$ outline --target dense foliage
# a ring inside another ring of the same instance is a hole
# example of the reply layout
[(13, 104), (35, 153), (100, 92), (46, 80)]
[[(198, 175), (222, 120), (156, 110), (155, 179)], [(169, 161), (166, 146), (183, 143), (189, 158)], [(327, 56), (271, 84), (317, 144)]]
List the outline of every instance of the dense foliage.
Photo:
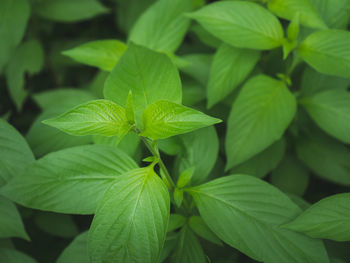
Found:
[(0, 262), (9, 263), (55, 262), (60, 263), (155, 263), (256, 262), (279, 263), (344, 263), (350, 260), (350, 34), (350, 2), (346, 0), (257, 0), (233, 1), (169, 0), (0, 0)]

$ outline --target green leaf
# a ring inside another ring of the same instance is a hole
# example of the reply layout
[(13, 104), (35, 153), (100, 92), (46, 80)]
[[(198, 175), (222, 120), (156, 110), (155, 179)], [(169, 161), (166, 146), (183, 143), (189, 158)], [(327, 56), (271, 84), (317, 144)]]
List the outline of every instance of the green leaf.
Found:
[(301, 96), (303, 97), (307, 97), (315, 94), (316, 93), (331, 89), (341, 89), (346, 90), (350, 85), (350, 79), (346, 79), (328, 75), (322, 74), (318, 72), (310, 67), (307, 67), (304, 72), (302, 77), (301, 88), (300, 86), (301, 92)]
[(42, 123), (42, 121), (51, 118), (56, 117), (73, 107), (91, 100), (97, 99), (89, 92), (81, 89), (65, 88), (57, 89), (46, 91), (32, 95), (35, 101), (43, 111), (32, 124), (26, 136), (29, 144), (34, 152), (35, 156), (40, 157), (48, 153), (75, 146), (84, 145), (92, 142), (91, 136), (86, 136), (78, 137), (69, 135), (55, 128), (49, 126)]
[(171, 263), (206, 263), (207, 260), (202, 247), (198, 239), (188, 225), (185, 225), (181, 230), (178, 235), (176, 242), (176, 246), (173, 253), (171, 257)]
[(222, 44), (218, 49), (215, 55), (210, 71), (209, 80), (207, 89), (208, 107), (209, 108), (225, 98), (236, 88), (241, 84), (254, 68), (260, 56), (260, 52), (252, 50), (236, 48), (226, 44)]
[(182, 142), (180, 139), (180, 137), (168, 137), (170, 138), (159, 140), (158, 143), (158, 148), (163, 152), (168, 155), (176, 155), (180, 153), (182, 151), (183, 147)]
[(162, 250), (158, 261), (160, 263), (167, 262), (165, 261), (169, 256), (169, 255), (173, 250), (176, 245), (177, 239), (178, 234), (174, 232), (170, 232), (168, 233), (167, 234), (166, 239)]
[(78, 228), (73, 220), (72, 216), (63, 214), (50, 213), (46, 212), (39, 212), (34, 217), (34, 221), (38, 228), (44, 232), (57, 237), (66, 238), (72, 238), (76, 236), (79, 232)]
[(242, 48), (248, 48), (261, 50), (272, 49), (281, 46), (283, 37), (283, 30), (280, 23), (276, 17), (264, 8), (257, 4), (249, 2), (238, 1), (228, 2), (219, 2), (208, 5), (193, 13), (189, 14), (190, 17), (195, 19), (198, 22), (208, 31), (216, 37), (230, 45)]
[(140, 135), (155, 140), (169, 137), (180, 134), (185, 133), (208, 126), (221, 122), (221, 120), (211, 117), (201, 112), (185, 106), (168, 101), (160, 100), (148, 106), (144, 112), (143, 117), (143, 125), (144, 129)]
[(177, 103), (181, 103), (182, 92), (181, 89), (181, 83), (178, 71), (171, 61), (166, 55), (155, 52), (143, 47), (130, 43), (130, 45), (110, 74), (105, 83), (104, 94), (105, 98), (113, 101), (122, 106), (125, 106), (130, 89), (132, 94), (136, 123), (139, 124), (142, 122), (142, 114), (145, 108), (150, 104), (163, 99)]
[(88, 86), (88, 90), (95, 96), (98, 98), (103, 98), (103, 90), (104, 84), (109, 74), (109, 72), (100, 70), (94, 76), (92, 80)]
[(189, 219), (188, 223), (192, 230), (199, 236), (209, 241), (219, 245), (222, 245), (222, 243), (220, 239), (213, 233), (200, 216), (191, 216)]
[(268, 0), (268, 8), (274, 13), (280, 17), (288, 20), (292, 20), (295, 15), (299, 14), (300, 23), (305, 26), (313, 28), (323, 29), (327, 27), (321, 17), (317, 10), (310, 0)]
[(235, 174), (245, 174), (254, 176), (260, 178), (264, 177), (270, 172), (277, 167), (277, 166), (282, 159), (285, 152), (286, 144), (283, 138), (274, 143), (266, 149), (248, 160), (236, 166), (230, 170), (230, 173)]
[(342, 194), (339, 194), (327, 197), (314, 204), (305, 211), (294, 220), (284, 226), (290, 229), (304, 233), (311, 237), (316, 238), (329, 239), (337, 241), (350, 241), (350, 209), (349, 205), (350, 201), (350, 193), (346, 193)]
[(0, 262), (13, 263), (36, 263), (38, 262), (31, 257), (19, 251), (14, 250), (16, 249), (6, 248), (1, 248), (0, 246)]
[(97, 205), (106, 189), (122, 174), (137, 167), (136, 163), (123, 152), (114, 147), (99, 145), (86, 145), (67, 149), (48, 154), (43, 158), (35, 162), (26, 168), (25, 172), (17, 176), (9, 183), (4, 187), (0, 191), (3, 195), (16, 202), (27, 207), (47, 211), (76, 214), (90, 214), (94, 213)]
[[(78, 137), (67, 134), (57, 129), (44, 124), (41, 122), (44, 120), (55, 117), (62, 113), (62, 110), (59, 108), (63, 105), (57, 105), (58, 107), (51, 107), (38, 116), (38, 117), (32, 124), (26, 136), (26, 138), (36, 157), (40, 157), (48, 153), (71, 147), (89, 144), (92, 140), (90, 136), (86, 136)], [(61, 107), (65, 109), (65, 107)]]
[(199, 183), (203, 181), (207, 178), (214, 166), (216, 162), (219, 152), (219, 140), (215, 128), (211, 126), (211, 127), (204, 128), (191, 133), (186, 134), (180, 137), (182, 141), (184, 147), (184, 151), (180, 154), (178, 154), (177, 163), (178, 170), (180, 174), (189, 168), (193, 168), (194, 166), (195, 171), (191, 178), (191, 184), (194, 185)]
[(169, 222), (167, 231), (170, 232), (175, 230), (181, 227), (185, 224), (187, 220), (183, 215), (179, 214), (170, 214)]
[(350, 6), (350, 4), (348, 0), (310, 0), (313, 4), (318, 10), (321, 15), (321, 16), (328, 26), (332, 28), (346, 29), (347, 26), (350, 20), (349, 10)]
[(77, 236), (63, 251), (60, 255), (56, 262), (57, 263), (85, 263), (89, 262), (89, 257), (87, 248), (88, 244), (88, 232), (86, 231)]
[(343, 30), (321, 30), (323, 31), (318, 31), (308, 36), (299, 47), (299, 52), (302, 58), (312, 67), (318, 71), (325, 74), (337, 76), (346, 78), (350, 78), (350, 32)]
[(196, 23), (197, 24), (191, 25), (190, 30), (191, 31), (193, 31), (200, 40), (205, 44), (211, 47), (216, 48), (221, 45), (221, 41), (212, 35), (200, 25)]
[(0, 238), (4, 238), (17, 237), (23, 238), (29, 241), (30, 239), (25, 229), (20, 215), (16, 207), (12, 202), (5, 198), (1, 196), (0, 197), (0, 215), (1, 213), (0, 222)]
[(302, 161), (315, 173), (326, 180), (336, 183), (350, 186), (350, 151), (346, 146), (331, 138), (322, 134), (315, 132), (313, 132), (311, 136), (302, 137), (297, 141), (296, 146), (298, 158)]
[(301, 102), (311, 117), (317, 124), (320, 127), (329, 134), (345, 143), (350, 143), (350, 94), (348, 90), (342, 89), (331, 89), (317, 93), (310, 97), (302, 98)]
[(272, 173), (270, 179), (272, 184), (274, 185), (284, 192), (302, 196), (306, 190), (309, 182), (309, 176), (308, 171), (303, 164), (292, 155), (286, 155), (278, 166)]
[(140, 137), (135, 133), (129, 133), (125, 136), (124, 136), (120, 142), (119, 141), (118, 137), (95, 136), (93, 136), (93, 141), (95, 144), (99, 144), (108, 145), (115, 147), (123, 151), (130, 156), (134, 157), (138, 150), (140, 150)]
[(182, 188), (189, 184), (194, 173), (195, 169), (194, 167), (190, 167), (181, 173), (177, 181), (177, 187)]
[(183, 190), (178, 188), (175, 188), (173, 193), (173, 197), (175, 205), (180, 208), (183, 201)]
[(170, 200), (168, 190), (166, 186), (153, 170), (152, 166), (144, 168), (136, 169), (129, 172), (120, 177), (118, 181), (109, 188), (104, 195), (98, 207), (90, 229), (88, 245), (92, 262), (135, 262), (146, 263), (157, 262), (165, 240), (170, 212)]
[(290, 194), (287, 194), (290, 199), (297, 205), (298, 205), (298, 207), (304, 211), (305, 210), (311, 206), (311, 204), (304, 200), (302, 197), (292, 194), (288, 193)]
[(280, 225), (288, 222), (302, 212), (289, 198), (277, 189), (262, 180), (246, 175), (230, 175), (190, 189), (189, 192), (193, 197), (202, 217), (205, 222), (220, 239), (257, 261), (270, 262), (329, 262), (326, 251), (321, 241), (309, 238), (301, 234), (286, 229), (280, 228)]
[(105, 100), (95, 100), (80, 105), (55, 118), (44, 120), (43, 123), (61, 130), (69, 134), (81, 136), (87, 135), (117, 136), (121, 138), (130, 130), (130, 126), (125, 114), (125, 109), (111, 101)]
[(125, 114), (127, 119), (130, 124), (134, 124), (135, 122), (135, 116), (133, 103), (132, 94), (131, 90), (130, 89), (128, 96), (125, 108)]
[(300, 14), (299, 12), (295, 14), (288, 26), (287, 31), (287, 36), (288, 40), (294, 41), (298, 40), (299, 33), (300, 29)]
[(118, 27), (119, 28), (123, 30), (125, 32), (129, 32), (132, 27), (136, 21), (143, 12), (155, 2), (155, 0), (145, 0), (141, 1), (137, 0), (130, 0), (126, 2), (125, 0), (116, 0), (117, 4), (116, 11), (116, 20)]
[(62, 54), (70, 57), (80, 63), (100, 68), (102, 70), (111, 71), (120, 58), (127, 48), (126, 44), (120, 41), (116, 40), (98, 40), (96, 41), (89, 42), (69, 50), (63, 51)]
[(183, 65), (178, 66), (182, 72), (186, 73), (186, 74), (194, 79), (204, 86), (208, 85), (207, 84), (210, 70), (211, 63), (212, 65), (213, 56), (210, 54), (188, 54), (190, 55), (185, 55), (180, 58), (186, 63)]
[(32, 95), (32, 97), (39, 107), (44, 111), (48, 110), (50, 108), (55, 108), (62, 113), (70, 108), (88, 101), (96, 99), (92, 93), (81, 89), (67, 88), (48, 90), (38, 93)]
[(189, 19), (182, 14), (185, 12), (191, 11), (193, 7), (193, 1), (185, 0), (161, 0), (156, 2), (150, 7), (139, 17), (131, 31), (129, 36), (129, 40), (135, 43), (149, 48), (155, 50), (173, 53), (181, 43), (186, 33), (190, 23)]
[(19, 112), (22, 108), (23, 103), (28, 94), (28, 91), (24, 90), (25, 82), (25, 74), (33, 75), (41, 71), (44, 61), (44, 55), (43, 50), (40, 44), (37, 40), (29, 40), (18, 47), (12, 57), (6, 69), (6, 76), (9, 92), (12, 99), (15, 103), (17, 109)]
[(46, 19), (55, 21), (60, 22), (77, 22), (89, 19), (101, 14), (107, 13), (108, 9), (102, 5), (99, 1), (95, 0), (73, 0), (75, 1), (67, 0), (51, 0), (49, 1), (40, 1), (35, 4), (33, 8), (36, 14)]
[(284, 132), (294, 117), (296, 110), (296, 101), (294, 97), (282, 81), (278, 81), (267, 76), (263, 75), (258, 75), (248, 80), (242, 89), (233, 105), (228, 121), (228, 127), (226, 137), (226, 147), (227, 161), (226, 170), (249, 159), (262, 151), (276, 141), (281, 138)]
[(32, 152), (27, 143), (20, 133), (13, 127), (4, 120), (0, 119), (0, 187), (2, 186), (12, 178), (23, 172), (30, 163), (34, 161), (34, 157)]
[(1, 38), (0, 47), (0, 73), (5, 65), (11, 57), (12, 53), (16, 47), (21, 41), (24, 35), (30, 14), (30, 4), (28, 0), (2, 0), (0, 3), (0, 25), (2, 25), (0, 28), (0, 40)]

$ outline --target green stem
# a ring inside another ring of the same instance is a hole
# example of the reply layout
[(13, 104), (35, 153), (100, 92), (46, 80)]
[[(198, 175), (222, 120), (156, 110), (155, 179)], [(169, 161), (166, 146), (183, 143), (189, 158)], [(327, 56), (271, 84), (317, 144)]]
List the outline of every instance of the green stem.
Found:
[(151, 141), (147, 138), (141, 136), (140, 135), (141, 139), (152, 154), (154, 156), (158, 158), (158, 164), (165, 177), (166, 181), (168, 182), (168, 186), (171, 191), (175, 188), (175, 184), (168, 171), (163, 161), (162, 160), (157, 146), (151, 143), (153, 141)]

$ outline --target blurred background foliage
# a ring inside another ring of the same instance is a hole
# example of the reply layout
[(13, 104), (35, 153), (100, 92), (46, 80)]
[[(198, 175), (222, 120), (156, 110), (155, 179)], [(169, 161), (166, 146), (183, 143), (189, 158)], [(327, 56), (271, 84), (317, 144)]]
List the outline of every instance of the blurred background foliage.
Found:
[[(0, 116), (8, 121), (25, 136), (36, 158), (60, 149), (94, 142), (107, 144), (114, 143), (103, 138), (91, 137), (74, 137), (42, 124), (42, 120), (55, 116), (76, 105), (89, 100), (102, 97), (103, 86), (108, 73), (95, 68), (82, 65), (63, 55), (62, 52), (89, 41), (107, 39), (116, 39), (126, 43), (131, 29), (139, 17), (156, 0), (0, 0)], [(346, 184), (338, 184), (321, 179), (324, 168), (320, 168), (321, 177), (314, 175), (318, 168), (308, 169), (295, 157), (293, 129), (293, 124), (289, 130), (287, 136), (250, 160), (233, 168), (231, 172), (242, 172), (265, 178), (284, 191), (290, 193), (293, 200), (304, 207), (322, 198), (336, 193), (349, 192), (350, 181)], [(22, 207), (18, 207), (32, 242), (17, 238), (9, 239), (0, 239), (0, 255), (7, 249), (16, 249), (30, 255), (39, 262), (55, 262), (62, 252), (78, 233), (84, 233), (73, 242), (83, 242), (90, 224), (92, 216), (74, 216), (37, 211)], [(184, 104), (203, 110), (209, 114), (226, 120), (239, 89), (232, 92), (220, 103), (210, 109), (206, 109), (206, 89), (211, 65), (215, 52), (221, 41), (210, 35), (199, 24), (192, 22), (184, 39), (177, 51), (174, 60), (179, 67), (183, 84)], [(223, 175), (225, 158), (224, 150), (225, 124), (220, 124), (215, 128), (201, 129), (199, 133), (182, 136), (160, 142), (160, 148), (165, 154), (165, 161), (176, 170), (184, 170), (194, 163), (200, 164), (197, 173), (210, 173), (209, 179)], [(322, 162), (322, 158), (332, 158), (340, 152), (344, 153), (333, 162), (344, 168), (344, 173), (350, 174), (350, 155), (348, 147), (323, 134), (318, 127), (314, 127), (315, 132), (308, 144), (313, 144), (314, 148), (300, 146), (297, 150), (307, 156), (316, 154)], [(338, 78), (326, 77), (303, 65), (295, 69), (292, 89), (303, 91), (303, 86), (313, 86), (318, 80), (320, 89), (326, 85), (327, 81), (333, 85), (349, 86), (349, 82)], [(277, 49), (270, 52), (263, 52), (260, 60), (251, 75), (260, 72), (273, 76), (284, 71), (286, 64), (282, 59), (282, 49)], [(254, 262), (228, 246), (218, 246), (201, 240), (204, 249), (213, 262)], [(142, 155), (137, 138), (129, 135), (118, 145), (139, 162)], [(348, 242), (337, 243), (326, 240), (327, 247), (334, 255), (345, 260), (350, 259), (350, 247)], [(349, 16), (335, 21), (341, 28), (347, 28)], [(309, 126), (310, 119), (302, 111), (298, 116), (298, 122), (305, 122)], [(320, 140), (332, 145), (332, 150), (323, 148), (316, 140)], [(196, 0), (195, 5), (199, 6), (204, 4), (204, 0)], [(285, 151), (291, 152), (280, 162)], [(26, 258), (18, 262), (32, 262)], [(305, 92), (313, 92), (307, 87)], [(61, 258), (58, 262), (68, 262)], [(171, 236), (167, 242), (171, 244)]]

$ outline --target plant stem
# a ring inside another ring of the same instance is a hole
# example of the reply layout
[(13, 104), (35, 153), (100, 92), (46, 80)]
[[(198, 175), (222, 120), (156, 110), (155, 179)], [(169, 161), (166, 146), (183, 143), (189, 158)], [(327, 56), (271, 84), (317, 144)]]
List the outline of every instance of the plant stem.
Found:
[(162, 160), (157, 146), (152, 144), (150, 140), (147, 138), (141, 136), (140, 135), (141, 139), (152, 154), (154, 156), (158, 158), (158, 163), (160, 168), (164, 175), (167, 182), (168, 182), (168, 186), (171, 191), (175, 188), (175, 184), (168, 171), (163, 161)]

